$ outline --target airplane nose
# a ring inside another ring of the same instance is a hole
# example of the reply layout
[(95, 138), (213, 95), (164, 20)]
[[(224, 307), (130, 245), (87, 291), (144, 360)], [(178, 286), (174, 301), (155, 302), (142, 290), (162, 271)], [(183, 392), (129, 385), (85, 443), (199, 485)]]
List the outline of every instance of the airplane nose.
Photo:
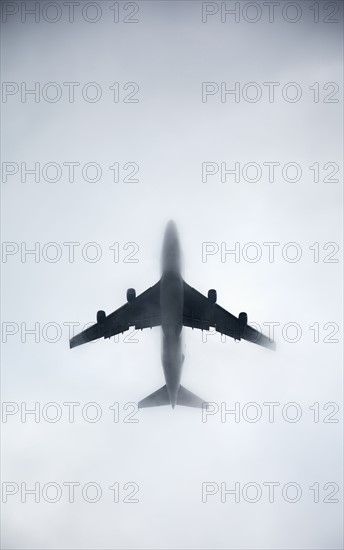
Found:
[(181, 267), (180, 252), (180, 247), (178, 233), (176, 225), (174, 221), (170, 220), (167, 225), (165, 230), (162, 253), (161, 259), (162, 263), (162, 272), (167, 271), (180, 271)]
[(174, 220), (172, 219), (171, 218), (168, 222), (167, 227), (175, 227), (176, 225)]
[(167, 224), (166, 229), (166, 234), (176, 234), (177, 230), (177, 227), (175, 222), (171, 218)]

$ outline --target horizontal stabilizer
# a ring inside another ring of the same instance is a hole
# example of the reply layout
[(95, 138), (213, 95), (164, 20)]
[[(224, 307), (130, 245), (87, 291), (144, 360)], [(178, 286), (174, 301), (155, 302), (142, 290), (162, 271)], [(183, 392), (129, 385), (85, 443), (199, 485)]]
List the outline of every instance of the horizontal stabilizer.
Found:
[(159, 406), (168, 405), (170, 404), (170, 400), (167, 389), (166, 385), (165, 385), (139, 402), (138, 405), (139, 408), (143, 408)]
[(202, 408), (204, 402), (204, 407), (207, 403), (199, 397), (188, 390), (181, 385), (180, 386), (176, 403), (178, 405), (193, 407)]

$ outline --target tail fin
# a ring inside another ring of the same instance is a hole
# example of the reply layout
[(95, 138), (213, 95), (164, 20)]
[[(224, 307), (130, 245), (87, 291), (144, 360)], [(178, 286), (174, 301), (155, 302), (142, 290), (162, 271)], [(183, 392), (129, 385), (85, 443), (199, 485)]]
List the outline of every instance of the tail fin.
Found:
[(138, 405), (139, 408), (144, 408), (158, 406), (168, 405), (170, 404), (170, 400), (167, 389), (166, 385), (165, 385), (139, 402)]
[(206, 404), (206, 402), (199, 397), (188, 390), (181, 385), (180, 386), (176, 403), (178, 405), (193, 407), (201, 408), (203, 407), (203, 403)]
[[(165, 385), (159, 389), (142, 400), (138, 404), (138, 408), (144, 408), (167, 405), (171, 404), (170, 398), (168, 393), (167, 386)], [(180, 385), (177, 397), (176, 404), (182, 406), (186, 406), (199, 408), (203, 408), (203, 402), (206, 406), (206, 403), (202, 399), (185, 388), (181, 385)]]

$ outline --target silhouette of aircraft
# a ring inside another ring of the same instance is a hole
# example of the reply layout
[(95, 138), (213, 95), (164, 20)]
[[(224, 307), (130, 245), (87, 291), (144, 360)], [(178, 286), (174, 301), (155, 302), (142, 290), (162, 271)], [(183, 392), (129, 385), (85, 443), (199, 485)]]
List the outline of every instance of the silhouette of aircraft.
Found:
[(162, 251), (162, 277), (156, 284), (137, 296), (133, 288), (127, 289), (127, 303), (107, 316), (103, 310), (97, 312), (97, 323), (70, 339), (70, 348), (101, 338), (110, 338), (115, 335), (126, 331), (133, 326), (137, 329), (151, 328), (157, 326), (162, 326), (162, 362), (166, 384), (162, 387), (138, 403), (139, 408), (167, 405), (181, 405), (202, 408), (203, 400), (185, 388), (180, 383), (184, 356), (182, 348), (182, 330), (183, 326), (209, 331), (212, 326), (218, 332), (238, 340), (245, 340), (275, 350), (275, 343), (266, 336), (247, 324), (247, 314), (242, 312), (236, 317), (217, 304), (217, 290), (209, 289), (207, 298), (184, 281), (181, 274), (181, 251), (175, 223), (171, 220), (166, 227)]

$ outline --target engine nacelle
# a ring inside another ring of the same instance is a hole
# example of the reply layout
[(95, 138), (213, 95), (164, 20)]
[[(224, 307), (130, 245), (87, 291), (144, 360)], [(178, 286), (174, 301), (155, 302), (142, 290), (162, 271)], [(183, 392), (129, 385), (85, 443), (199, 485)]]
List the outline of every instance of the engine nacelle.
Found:
[(135, 289), (131, 288), (130, 287), (127, 291), (127, 301), (130, 303), (134, 301), (136, 297), (136, 293)]
[(217, 300), (217, 293), (215, 289), (210, 289), (208, 292), (208, 300), (211, 304), (215, 304)]
[(239, 325), (241, 330), (243, 330), (247, 325), (248, 321), (248, 317), (246, 312), (241, 312), (239, 315)]
[(100, 309), (97, 313), (96, 320), (97, 318), (97, 323), (102, 327), (103, 327), (105, 323), (106, 315), (105, 311), (101, 310)]

